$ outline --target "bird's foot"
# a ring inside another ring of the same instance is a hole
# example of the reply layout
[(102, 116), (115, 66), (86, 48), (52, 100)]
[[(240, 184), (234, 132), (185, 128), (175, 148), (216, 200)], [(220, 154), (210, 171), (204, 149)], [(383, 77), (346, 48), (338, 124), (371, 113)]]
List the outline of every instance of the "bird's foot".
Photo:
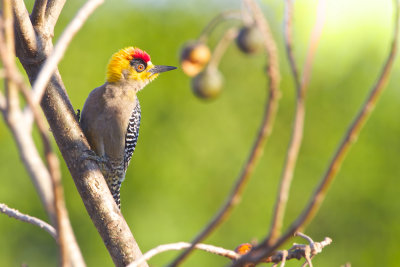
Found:
[(105, 167), (110, 168), (110, 163), (107, 157), (103, 156), (103, 157), (97, 155), (94, 151), (90, 150), (86, 150), (83, 154), (81, 158), (83, 160), (89, 160), (94, 161), (98, 164), (104, 169)]

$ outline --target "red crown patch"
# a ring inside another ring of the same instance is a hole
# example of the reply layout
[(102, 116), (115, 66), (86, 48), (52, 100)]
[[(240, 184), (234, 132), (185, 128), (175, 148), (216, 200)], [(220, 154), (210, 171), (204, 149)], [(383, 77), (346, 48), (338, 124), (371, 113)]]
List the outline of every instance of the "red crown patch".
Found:
[(147, 63), (147, 62), (151, 60), (150, 56), (144, 51), (138, 48), (134, 48), (133, 52), (132, 50), (132, 55), (134, 59), (141, 59)]

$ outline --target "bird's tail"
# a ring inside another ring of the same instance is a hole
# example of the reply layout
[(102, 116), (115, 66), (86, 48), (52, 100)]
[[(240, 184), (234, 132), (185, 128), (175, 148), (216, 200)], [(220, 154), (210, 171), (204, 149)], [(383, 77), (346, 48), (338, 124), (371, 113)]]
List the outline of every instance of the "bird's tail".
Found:
[(107, 164), (102, 164), (101, 167), (103, 175), (106, 181), (112, 195), (119, 209), (120, 209), (120, 192), (121, 184), (125, 177), (125, 172), (123, 168), (123, 166), (117, 166), (111, 163), (111, 166), (107, 166)]
[(119, 209), (120, 209), (120, 196), (121, 180), (119, 180), (114, 183), (110, 185), (109, 183), (109, 186), (110, 190), (115, 201)]

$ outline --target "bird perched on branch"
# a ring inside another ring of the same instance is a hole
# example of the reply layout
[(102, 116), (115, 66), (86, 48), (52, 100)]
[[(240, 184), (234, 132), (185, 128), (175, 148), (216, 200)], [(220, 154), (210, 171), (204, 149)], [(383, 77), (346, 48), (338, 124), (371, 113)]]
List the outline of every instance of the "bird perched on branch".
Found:
[(125, 177), (126, 171), (137, 143), (141, 117), (141, 111), (137, 95), (137, 93), (158, 76), (162, 72), (172, 70), (177, 68), (171, 66), (153, 65), (148, 54), (144, 51), (134, 47), (129, 47), (119, 51), (113, 55), (108, 65), (107, 72), (107, 80), (103, 85), (94, 89), (89, 95), (85, 103), (81, 113), (81, 126), (93, 151), (97, 154), (92, 156), (99, 164), (106, 181), (115, 201), (120, 209), (120, 190), (121, 184)]

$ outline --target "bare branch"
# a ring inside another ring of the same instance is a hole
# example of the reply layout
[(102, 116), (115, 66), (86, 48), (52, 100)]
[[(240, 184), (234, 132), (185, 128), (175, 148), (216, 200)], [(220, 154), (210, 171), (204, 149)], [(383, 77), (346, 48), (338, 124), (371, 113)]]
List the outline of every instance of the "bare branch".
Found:
[[(0, 90), (0, 112), (5, 112), (6, 108), (6, 99), (3, 93)], [(4, 69), (0, 69), (0, 79), (4, 78), (5, 76), (5, 71)], [(0, 31), (1, 29), (1, 24), (0, 26)], [(0, 19), (1, 21), (1, 16)], [(2, 35), (1, 33), (0, 36)]]
[[(50, 172), (45, 167), (36, 148), (31, 136), (27, 134), (25, 124), (23, 119), (21, 115), (14, 120), (7, 120), (14, 137), (17, 143), (19, 152), (24, 163), (31, 177), (42, 200), (42, 202), (52, 221), (57, 225), (57, 229), (60, 229), (58, 238), (60, 245), (62, 259), (70, 259), (74, 266), (85, 266), (81, 252), (75, 239), (62, 196), (58, 191), (63, 189), (53, 187), (54, 193), (53, 195), (51, 187), (56, 183), (51, 182), (51, 178), (60, 179), (60, 175), (58, 166), (58, 160), (56, 156), (53, 152), (45, 152)], [(38, 108), (34, 108), (34, 115), (37, 122), (42, 138), (47, 135), (47, 142), (44, 141), (46, 147), (50, 145), (47, 134), (47, 127), (39, 112)], [(26, 88), (22, 90), (29, 104), (29, 92)], [(60, 187), (60, 181), (56, 184)]]
[(60, 251), (62, 266), (67, 266), (71, 259), (74, 266), (86, 266), (76, 241), (70, 225), (68, 216), (64, 201), (63, 191), (61, 181), (61, 176), (58, 158), (57, 157), (52, 148), (47, 129), (46, 124), (39, 110), (39, 106), (33, 104), (31, 91), (27, 89), (27, 86), (21, 86), (21, 90), (26, 100), (32, 111), (39, 130), (44, 147), (45, 156), (51, 179), (54, 196), (54, 203), (56, 214), (56, 222), (58, 234), (58, 240)]
[[(6, 66), (12, 64), (15, 57), (15, 50), (13, 22), (13, 16), (11, 2), (10, 0), (2, 0), (3, 10), (3, 19), (1, 25), (1, 39), (4, 39), (4, 46), (2, 46), (3, 52), (9, 55), (8, 57), (3, 59), (3, 64)], [(19, 101), (17, 88), (15, 84), (12, 80), (7, 79), (5, 85), (6, 99), (6, 103), (8, 116), (12, 116), (19, 107)], [(4, 31), (4, 37), (2, 36)]]
[(21, 221), (26, 222), (39, 227), (47, 232), (55, 239), (57, 239), (57, 235), (56, 231), (52, 226), (45, 222), (37, 218), (22, 213), (15, 209), (9, 208), (6, 204), (0, 203), (0, 212), (5, 214), (11, 217)]
[(35, 0), (31, 15), (31, 20), (33, 25), (36, 26), (42, 27), (45, 21), (45, 13), (47, 5), (48, 0)]
[(6, 108), (6, 99), (2, 92), (0, 90), (0, 112), (5, 112)]
[[(3, 115), (11, 130), (16, 141), (22, 161), (26, 167), (29, 174), (41, 199), (42, 203), (46, 210), (51, 222), (55, 224), (56, 218), (53, 203), (53, 196), (51, 188), (51, 183), (50, 176), (46, 168), (40, 158), (40, 156), (30, 135), (25, 134), (29, 131), (29, 127), (27, 127), (26, 123), (21, 117), (19, 110), (14, 111), (14, 115), (10, 116), (9, 110), (4, 110)], [(3, 36), (0, 31), (0, 56), (5, 68), (4, 71), (5, 76), (19, 87), (27, 91), (28, 91), (22, 77), (16, 69), (15, 63), (13, 60), (13, 54), (8, 54), (6, 47), (6, 43)], [(0, 17), (0, 28), (3, 28), (3, 21)]]
[(44, 24), (45, 28), (40, 29), (45, 32), (45, 34), (52, 38), (53, 36), (54, 28), (56, 24), (60, 14), (63, 8), (66, 1), (67, 0), (47, 0), (47, 3), (45, 13), (45, 20), (46, 20)]
[(293, 5), (293, 0), (286, 0), (285, 29), (285, 46), (293, 77), (295, 82), (297, 98), (296, 99), (296, 106), (291, 138), (288, 148), (283, 169), (276, 202), (271, 226), (269, 236), (266, 241), (269, 245), (275, 242), (281, 232), (287, 201), (289, 196), (289, 192), (298, 156), (302, 141), (304, 129), (305, 109), (305, 98), (306, 90), (311, 74), (312, 59), (313, 59), (322, 29), (324, 14), (323, 10), (324, 0), (320, 0), (317, 9), (317, 18), (311, 35), (309, 48), (307, 52), (307, 59), (304, 68), (302, 79), (301, 82), (296, 65), (296, 61), (293, 54), (292, 39), (292, 27)]
[(224, 11), (226, 12), (222, 12), (215, 17), (205, 26), (198, 39), (200, 41), (204, 43), (207, 42), (208, 38), (210, 34), (215, 28), (217, 25), (226, 20), (233, 19), (241, 19), (241, 12), (239, 11)]
[(315, 54), (319, 43), (323, 28), (325, 19), (326, 4), (325, 0), (318, 0), (316, 19), (311, 35), (305, 63), (304, 62), (303, 73), (301, 83), (301, 91), (304, 95), (308, 86), (311, 76), (312, 65)]
[[(62, 58), (69, 44), (74, 36), (79, 30), (90, 15), (104, 0), (88, 0), (82, 8), (78, 12), (74, 18), (69, 24), (66, 28), (63, 33), (60, 37), (50, 57), (48, 57), (35, 82), (33, 86), (33, 102), (35, 105), (39, 104), (45, 90), (46, 86), (50, 79), (56, 69), (59, 62)], [(51, 5), (54, 5), (58, 3), (58, 1), (49, 1), (48, 6), (49, 4), (48, 11), (53, 10)]]
[(23, 1), (24, 0), (12, 0), (12, 3), (15, 16), (16, 24), (19, 33), (19, 37), (23, 40), (20, 42), (24, 44), (24, 49), (31, 54), (37, 51), (38, 45), (35, 32), (29, 17), (29, 14)]
[[(92, 220), (103, 240), (114, 262), (118, 266), (125, 266), (142, 255), (138, 246), (127, 224), (115, 203), (112, 197), (102, 174), (97, 164), (89, 160), (84, 156), (89, 152), (90, 148), (80, 128), (75, 116), (73, 108), (69, 100), (59, 72), (56, 68), (54, 73), (47, 84), (41, 104), (43, 110), (51, 128), (52, 132), (69, 169), (88, 212)], [(31, 84), (37, 79), (38, 75), (43, 68), (43, 61), (39, 60), (35, 57), (21, 51), (19, 55), (20, 60), (29, 77)], [(49, 37), (37, 32), (40, 37), (41, 45), (39, 53), (43, 54), (43, 58), (48, 58), (53, 46)], [(87, 16), (80, 10), (79, 14), (83, 17)], [(91, 5), (84, 5), (87, 9)], [(148, 266), (144, 262), (143, 266)]]
[(255, 140), (246, 164), (238, 177), (235, 185), (223, 206), (201, 232), (196, 236), (192, 242), (192, 246), (179, 255), (169, 266), (176, 266), (184, 260), (193, 249), (195, 245), (203, 240), (225, 220), (228, 218), (232, 210), (240, 201), (241, 195), (254, 170), (263, 151), (263, 148), (268, 139), (271, 134), (278, 105), (278, 100), (280, 95), (279, 88), (280, 77), (279, 70), (279, 66), (277, 48), (275, 42), (271, 33), (269, 25), (256, 3), (251, 0), (246, 0), (246, 3), (250, 8), (253, 13), (256, 25), (259, 29), (264, 39), (264, 45), (267, 55), (267, 62), (268, 66), (267, 70), (267, 74), (269, 82), (269, 95), (265, 107), (264, 116), (256, 139)]
[[(260, 259), (260, 262), (270, 263), (274, 263), (274, 266), (278, 266), (276, 265), (281, 262), (281, 266), (284, 266), (287, 260), (296, 259), (300, 260), (301, 258), (305, 258), (307, 263), (312, 265), (311, 258), (320, 253), (321, 253), (323, 248), (331, 244), (332, 240), (330, 238), (326, 237), (323, 241), (319, 242), (310, 241), (308, 245), (294, 243), (290, 249), (286, 250), (281, 250), (274, 252), (271, 256)], [(296, 234), (304, 238), (308, 241), (313, 240), (305, 235), (300, 233)], [(250, 267), (254, 265), (249, 264)], [(244, 258), (247, 254), (243, 255)], [(238, 262), (234, 262), (234, 264)]]
[(269, 25), (260, 8), (254, 0), (243, 0), (253, 14), (255, 23), (259, 29), (264, 39), (264, 46), (266, 51), (269, 58), (268, 70), (267, 70), (270, 81), (269, 87), (271, 92), (275, 94), (279, 95), (279, 88), (280, 78), (279, 67), (278, 52), (276, 44), (271, 32)]
[[(49, 140), (47, 135), (45, 135), (41, 128), (41, 133), (43, 142), (45, 147), (45, 155), (53, 185), (54, 197), (54, 202), (56, 209), (57, 219), (58, 241), (60, 247), (61, 263), (62, 266), (68, 266), (72, 263), (71, 258), (69, 247), (69, 241), (75, 241), (76, 243), (74, 236), (70, 237), (71, 232), (68, 232), (67, 226), (68, 222), (68, 217), (66, 207), (65, 207), (63, 191), (61, 181), (61, 175), (59, 167), (59, 162), (57, 157), (52, 150)], [(82, 257), (80, 257), (79, 266), (85, 266), (84, 262)]]
[[(65, 267), (70, 260), (70, 254), (74, 266), (85, 266), (81, 253), (75, 239), (66, 210), (62, 193), (61, 182), (61, 176), (57, 157), (52, 150), (47, 128), (38, 106), (35, 106), (32, 102), (32, 96), (31, 92), (17, 68), (14, 60), (15, 58), (14, 49), (11, 54), (6, 48), (10, 40), (5, 40), (0, 32), (0, 56), (4, 64), (6, 77), (8, 81), (16, 85), (23, 93), (27, 102), (31, 109), (38, 126), (45, 150), (45, 154), (49, 169), (49, 172), (43, 170), (44, 177), (41, 177), (37, 182), (50, 182), (50, 179), (46, 180), (42, 178), (48, 177), (52, 179), (54, 193), (51, 197), (52, 202), (48, 203), (48, 198), (43, 201), (52, 221), (56, 223), (58, 231), (58, 240), (62, 262)], [(28, 157), (31, 159), (23, 161), (29, 171), (30, 168), (32, 173), (32, 179), (37, 175), (39, 170), (45, 169), (29, 133), (27, 133), (24, 121), (19, 106), (12, 109), (8, 109), (4, 117), (12, 132), (17, 144), (26, 143), (30, 144), (26, 146), (18, 145), (20, 155), (26, 155), (29, 149)], [(34, 156), (40, 164), (30, 165)], [(4, 25), (2, 19), (0, 20), (0, 26)], [(42, 184), (36, 188), (44, 189)], [(44, 193), (40, 190), (38, 190), (39, 195)], [(19, 98), (16, 91), (14, 97)], [(54, 215), (54, 206), (56, 213)]]
[(293, 52), (293, 38), (292, 33), (293, 11), (293, 1), (295, 0), (285, 0), (285, 10), (284, 31), (284, 38), (287, 57), (289, 61), (290, 67), (291, 72), (294, 79), (296, 89), (298, 92), (300, 87), (301, 89), (300, 77), (295, 58)]
[(251, 262), (258, 262), (268, 255), (272, 254), (276, 249), (290, 238), (300, 229), (305, 227), (308, 222), (313, 218), (324, 200), (326, 193), (340, 168), (343, 161), (347, 153), (351, 146), (356, 140), (362, 128), (376, 104), (387, 82), (397, 51), (399, 24), (399, 15), (400, 1), (397, 0), (394, 5), (395, 14), (393, 38), (390, 50), (377, 81), (370, 91), (369, 95), (349, 128), (331, 161), (328, 168), (319, 185), (316, 189), (307, 206), (284, 234), (271, 246), (266, 243), (267, 239), (260, 245), (256, 247), (250, 252), (236, 262), (233, 266), (241, 266), (246, 263)]
[[(146, 252), (143, 256), (127, 266), (128, 267), (136, 267), (140, 264), (150, 259), (158, 254), (168, 251), (175, 250), (180, 250), (191, 247), (191, 243), (181, 242), (177, 242), (179, 243), (175, 243), (160, 245)], [(230, 259), (237, 259), (240, 255), (234, 251), (225, 249), (221, 247), (217, 247), (212, 245), (197, 243), (194, 248), (201, 250), (214, 254), (226, 257)]]
[[(262, 260), (262, 262), (273, 262), (278, 263), (283, 260), (286, 254), (286, 260), (295, 259), (301, 259), (303, 256), (307, 260), (308, 264), (311, 264), (311, 258), (318, 254), (322, 252), (322, 249), (332, 243), (332, 239), (326, 237), (323, 241), (319, 242), (313, 242), (308, 245), (294, 243), (292, 247), (288, 251), (283, 250), (275, 252), (273, 255)], [(313, 249), (313, 247), (317, 247), (319, 249)]]
[(310, 243), (311, 246), (314, 242), (312, 238), (305, 234), (300, 232), (296, 232), (295, 235), (296, 236), (298, 236), (306, 240)]
[(287, 259), (289, 255), (288, 251), (287, 250), (283, 250), (282, 252), (282, 256), (281, 265), (279, 266), (284, 267)]
[(210, 68), (218, 68), (219, 63), (223, 55), (231, 42), (237, 37), (239, 32), (237, 28), (229, 28), (231, 29), (227, 30), (223, 36), (218, 42), (214, 49), (213, 54), (208, 64), (209, 69)]

